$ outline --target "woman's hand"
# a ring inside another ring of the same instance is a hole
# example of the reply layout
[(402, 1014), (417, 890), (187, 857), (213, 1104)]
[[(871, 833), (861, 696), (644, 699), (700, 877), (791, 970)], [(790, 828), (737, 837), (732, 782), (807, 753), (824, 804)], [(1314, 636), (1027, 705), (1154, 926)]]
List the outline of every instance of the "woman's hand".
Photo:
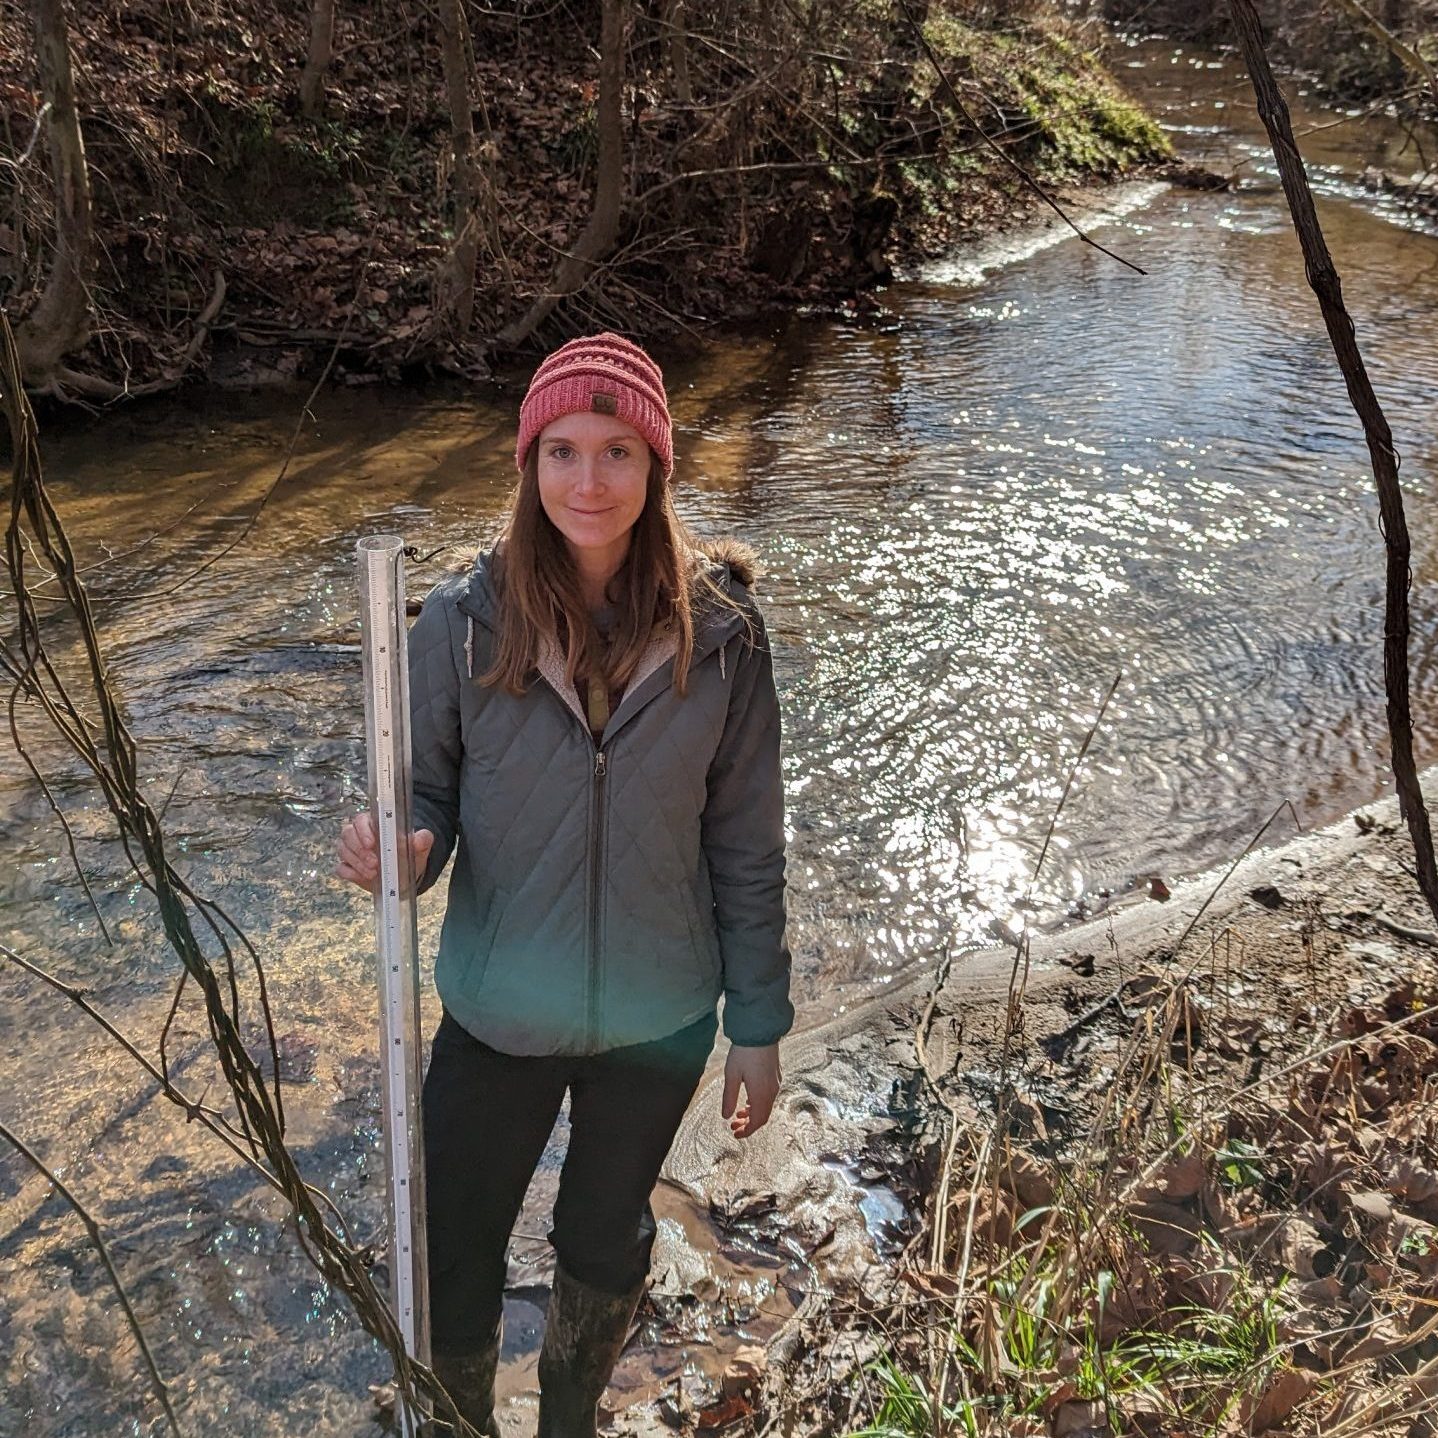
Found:
[[(346, 821), (342, 829), (339, 842), (339, 857), (333, 876), (354, 883), (371, 894), (375, 893), (379, 880), (379, 854), (377, 833), (372, 813), (360, 812)], [(410, 846), (414, 875), (423, 875), (435, 837), (431, 831), (422, 829), (410, 834)]]
[[(747, 1138), (764, 1125), (770, 1116), (782, 1079), (779, 1058), (779, 1045), (775, 1043), (761, 1047), (749, 1047), (733, 1044), (728, 1051), (721, 1111), (736, 1138)], [(745, 1092), (747, 1102), (736, 1110), (741, 1084)]]

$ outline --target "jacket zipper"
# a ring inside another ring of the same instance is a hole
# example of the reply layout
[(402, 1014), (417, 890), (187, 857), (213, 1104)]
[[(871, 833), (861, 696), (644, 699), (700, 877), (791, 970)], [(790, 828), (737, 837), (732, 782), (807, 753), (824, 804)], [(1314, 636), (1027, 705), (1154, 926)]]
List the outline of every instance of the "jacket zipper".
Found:
[(603, 749), (596, 749), (594, 769), (594, 836), (591, 848), (591, 900), (589, 918), (589, 943), (587, 1052), (597, 1052), (600, 1035), (599, 1010), (599, 988), (600, 980), (599, 947), (600, 912), (603, 889), (603, 873), (602, 852), (604, 827), (605, 780), (607, 773), (607, 757)]
[[(596, 1052), (600, 1035), (599, 1008), (599, 936), (603, 878), (603, 849), (605, 781), (607, 774), (607, 755), (586, 725), (573, 715), (594, 747), (593, 782), (593, 827), (589, 845), (589, 897), (587, 921), (586, 1026), (586, 1052)], [(574, 713), (546, 677), (541, 675), (541, 680), (568, 713)]]
[[(586, 725), (574, 714), (575, 719), (595, 747), (593, 772), (594, 826), (590, 847), (590, 898), (588, 918), (588, 956), (586, 1020), (586, 1047), (588, 1052), (597, 1052), (600, 1035), (599, 1006), (600, 964), (599, 959), (599, 935), (603, 887), (603, 844), (607, 766), (607, 755)], [(574, 713), (546, 676), (541, 676), (542, 681), (566, 711)], [(719, 664), (723, 675), (726, 642), (719, 647)]]

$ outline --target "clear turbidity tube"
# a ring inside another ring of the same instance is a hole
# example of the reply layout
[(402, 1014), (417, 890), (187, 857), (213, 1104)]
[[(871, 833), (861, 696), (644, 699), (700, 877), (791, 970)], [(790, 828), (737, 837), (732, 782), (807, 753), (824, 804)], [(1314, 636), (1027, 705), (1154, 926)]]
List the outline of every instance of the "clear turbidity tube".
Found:
[[(377, 828), (380, 873), (375, 902), (383, 1143), (386, 1169), (390, 1242), (390, 1304), (410, 1356), (426, 1366), (430, 1362), (422, 1125), (420, 1105), (422, 1050), (419, 1021), (419, 977), (415, 890), (409, 843), (412, 787), (403, 542), (400, 536), (384, 535), (361, 539), (357, 545), (365, 707), (369, 806)], [(423, 1417), (398, 1393), (396, 1410), (402, 1438), (413, 1438)]]

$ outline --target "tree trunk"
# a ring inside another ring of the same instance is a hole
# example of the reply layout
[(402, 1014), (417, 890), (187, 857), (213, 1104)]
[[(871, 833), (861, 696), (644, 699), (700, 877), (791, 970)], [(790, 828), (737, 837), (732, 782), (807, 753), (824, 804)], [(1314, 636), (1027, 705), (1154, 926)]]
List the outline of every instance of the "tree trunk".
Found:
[(692, 92), (689, 72), (686, 27), (686, 0), (667, 0), (667, 45), (673, 79), (673, 97), (679, 104), (692, 104)]
[(475, 267), (478, 250), (480, 222), (477, 208), (480, 190), (473, 123), (471, 38), (461, 0), (443, 0), (440, 9), (444, 76), (451, 121), (451, 178), (453, 190), (453, 240), (435, 275), (432, 333), (462, 340), (468, 335), (473, 321)]
[(589, 281), (600, 262), (611, 252), (619, 233), (624, 187), (624, 159), (621, 109), (625, 52), (624, 38), (626, 16), (624, 0), (603, 0), (598, 107), (598, 162), (593, 207), (589, 221), (572, 250), (559, 262), (549, 292), (541, 297), (522, 318), (504, 329), (496, 340), (500, 348), (514, 348), (527, 339), (564, 298), (578, 292)]
[(335, 16), (333, 0), (313, 0), (308, 54), (300, 82), (300, 95), (302, 112), (306, 117), (315, 118), (322, 114), (324, 106), (324, 79), (332, 58)]
[(1308, 282), (1314, 292), (1353, 407), (1364, 429), (1380, 504), (1380, 527), (1386, 550), (1386, 595), (1383, 658), (1392, 765), (1401, 816), (1406, 820), (1413, 846), (1418, 887), (1438, 919), (1438, 873), (1430, 824), (1415, 766), (1408, 669), (1410, 543), (1392, 433), (1368, 377), (1357, 343), (1353, 322), (1344, 304), (1339, 277), (1324, 237), (1287, 108), (1269, 63), (1260, 20), (1251, 0), (1228, 0), (1240, 46), (1280, 174), (1280, 178), (1303, 256)]
[(90, 335), (90, 291), (94, 262), (90, 190), (83, 142), (76, 105), (64, 0), (31, 0), (38, 76), (42, 100), (48, 108), (48, 146), (54, 194), (54, 255), (46, 285), (36, 305), (15, 332), (27, 384), (39, 387), (49, 384), (63, 357), (84, 345)]

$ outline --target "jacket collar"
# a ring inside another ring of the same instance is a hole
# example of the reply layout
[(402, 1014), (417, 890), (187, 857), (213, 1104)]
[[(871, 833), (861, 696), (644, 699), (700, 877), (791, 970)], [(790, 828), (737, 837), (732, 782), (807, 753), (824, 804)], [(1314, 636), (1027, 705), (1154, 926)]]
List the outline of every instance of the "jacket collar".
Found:
[[(604, 743), (650, 700), (673, 684), (673, 666), (669, 661), (677, 655), (678, 638), (667, 626), (655, 629), (599, 742)], [(744, 622), (742, 616), (702, 595), (694, 619), (694, 641), (690, 669), (741, 631)], [(493, 548), (480, 554), (456, 603), (462, 613), (493, 631), (498, 627), (498, 604), (492, 580)], [(587, 718), (575, 686), (564, 679), (564, 654), (553, 637), (546, 637), (536, 665), (549, 685), (589, 732)], [(700, 555), (714, 581), (733, 596), (737, 576), (727, 559)]]

